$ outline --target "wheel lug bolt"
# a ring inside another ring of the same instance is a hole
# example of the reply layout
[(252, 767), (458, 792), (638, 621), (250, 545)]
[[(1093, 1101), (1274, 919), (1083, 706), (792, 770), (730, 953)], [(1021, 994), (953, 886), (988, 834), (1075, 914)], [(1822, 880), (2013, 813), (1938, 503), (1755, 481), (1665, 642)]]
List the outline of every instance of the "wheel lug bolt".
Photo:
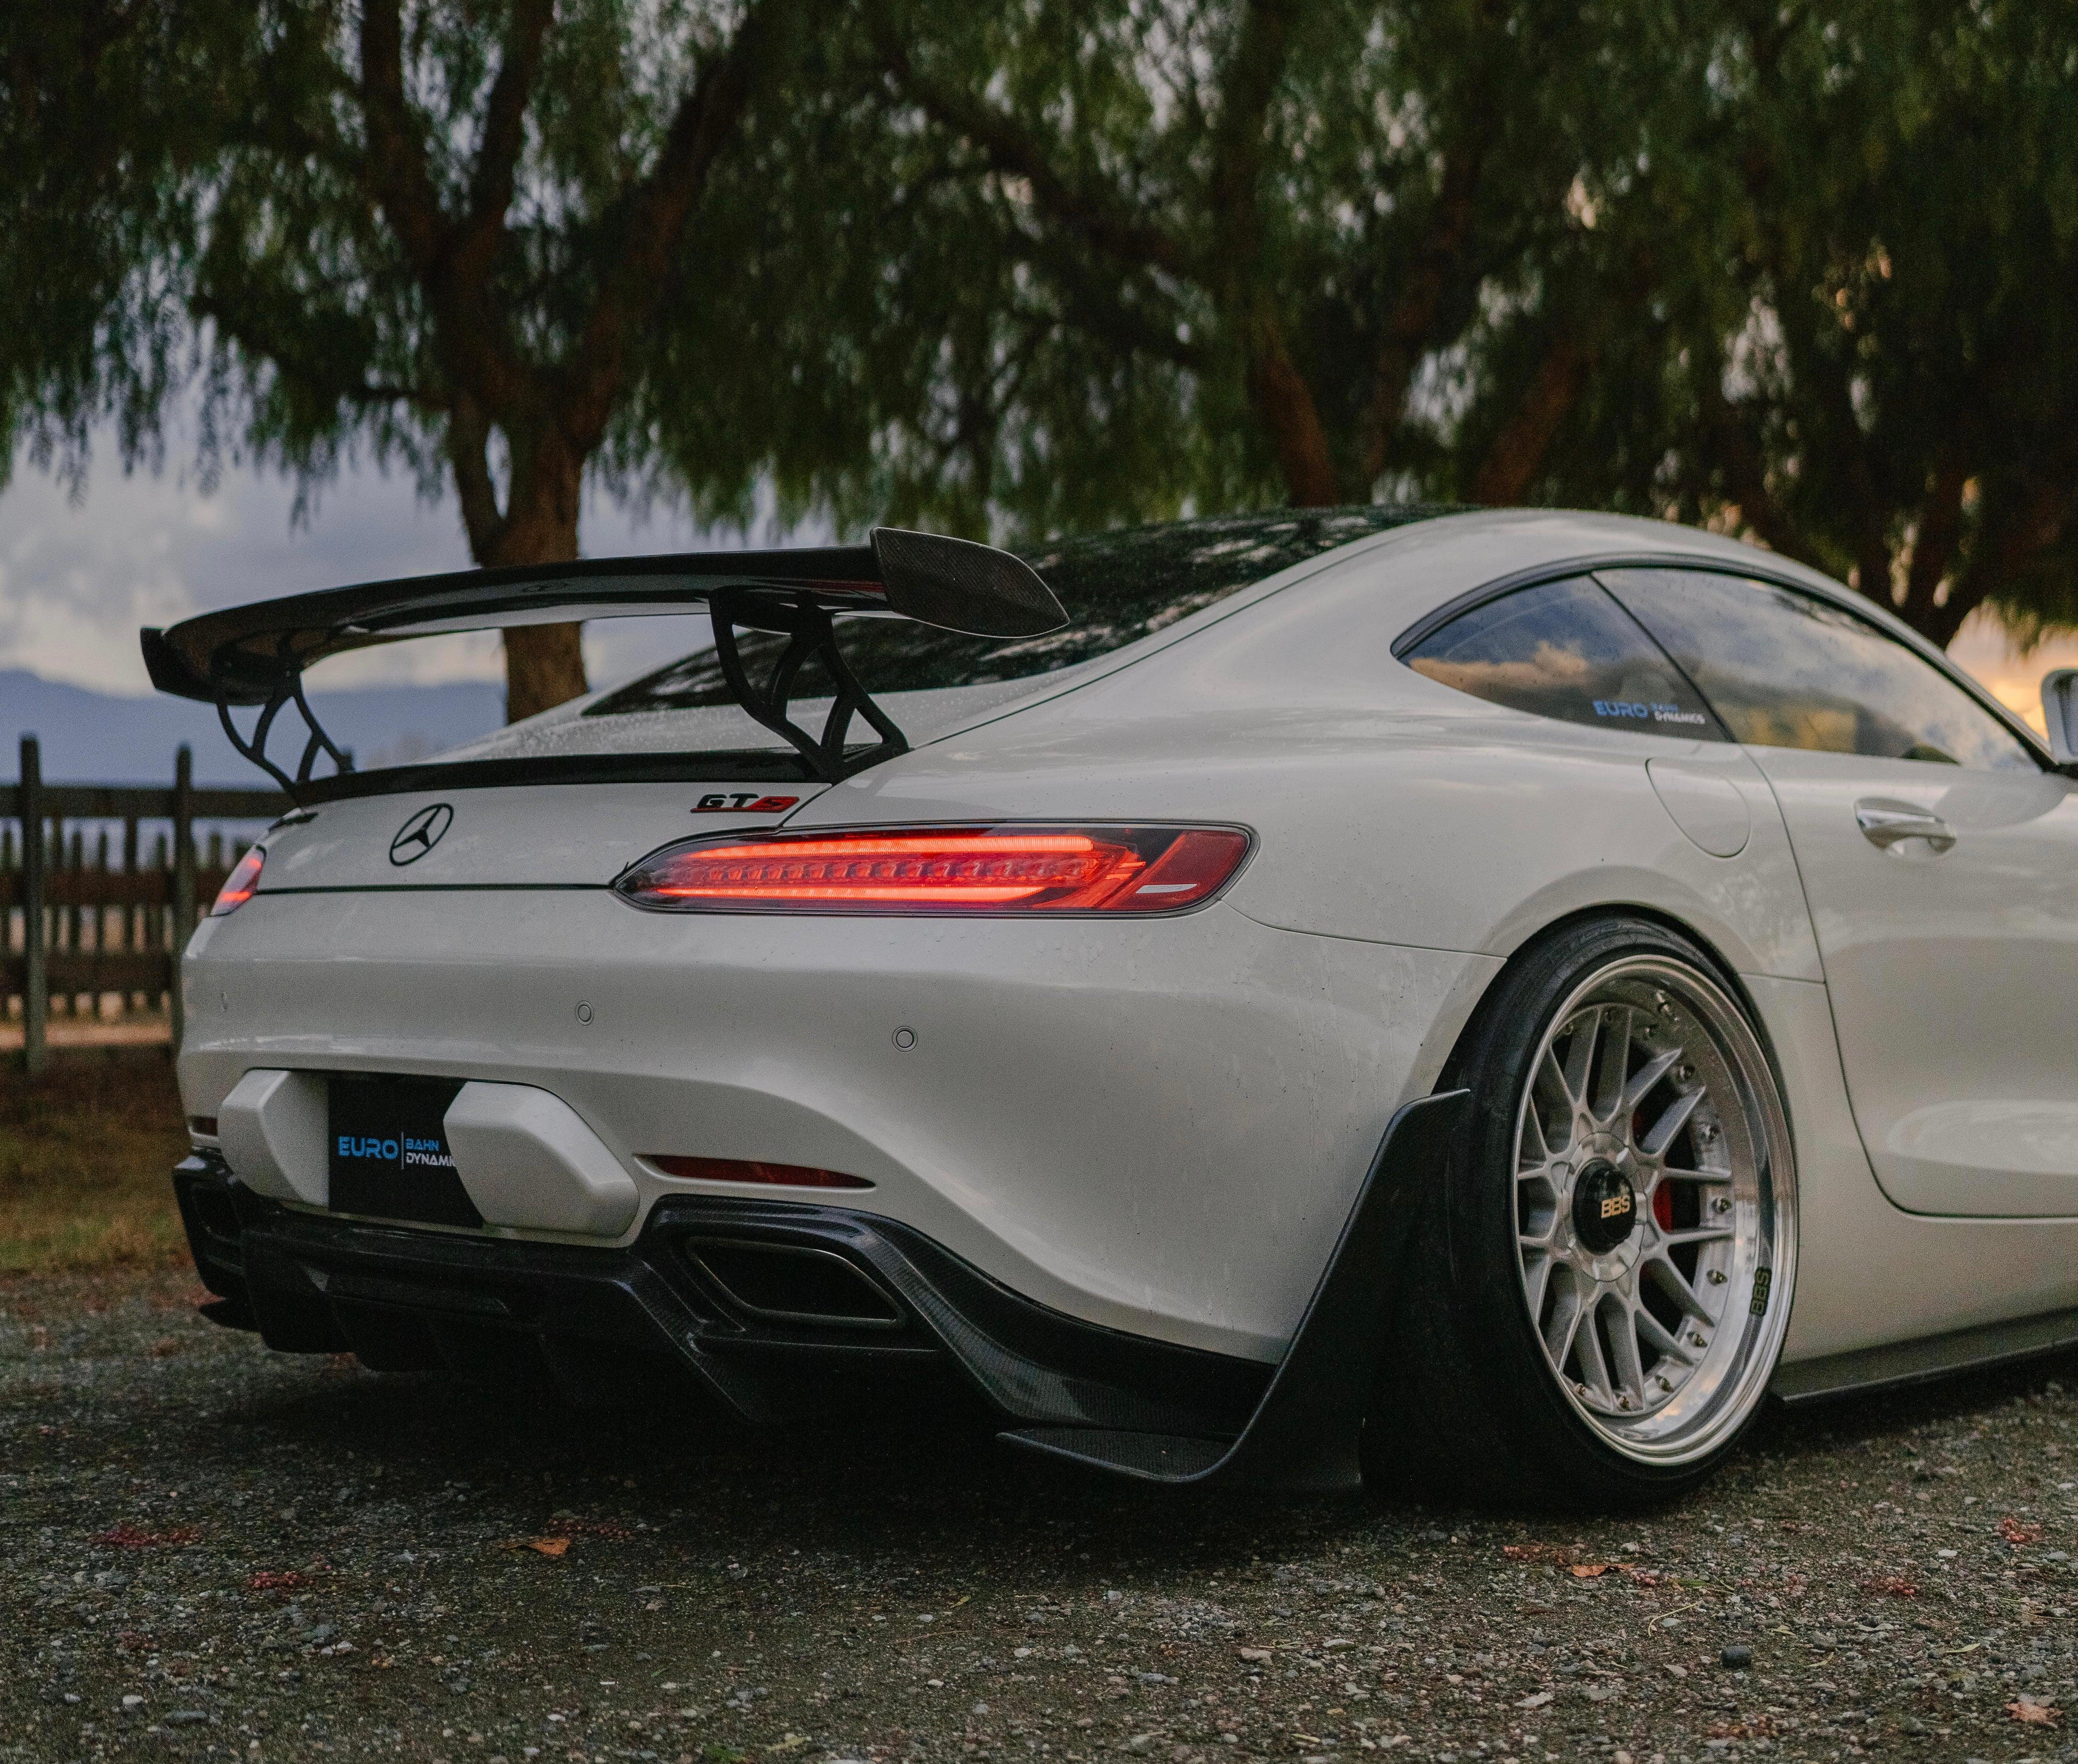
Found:
[(1709, 1283), (1715, 1285), (1721, 1285), (1725, 1282), (1726, 1276), (1721, 1270), (1713, 1270), (1709, 1271), (1707, 1277)]
[(1720, 1215), (1730, 1212), (1732, 1209), (1734, 1204), (1730, 1198), (1719, 1197), (1713, 1203), (1713, 1211)]

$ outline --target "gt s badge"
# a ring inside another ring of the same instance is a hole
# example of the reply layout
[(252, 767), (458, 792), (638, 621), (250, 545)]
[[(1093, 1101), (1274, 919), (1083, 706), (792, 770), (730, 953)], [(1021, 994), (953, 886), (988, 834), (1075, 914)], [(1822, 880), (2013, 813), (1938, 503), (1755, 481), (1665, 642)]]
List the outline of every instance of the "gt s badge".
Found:
[(431, 805), (412, 814), (389, 844), (389, 859), (393, 865), (401, 866), (411, 864), (428, 853), (442, 838), (454, 819), (452, 807), (444, 803)]
[(703, 795), (691, 811), (694, 813), (720, 812), (778, 813), (791, 808), (800, 802), (799, 797), (787, 795), (758, 796), (755, 792), (711, 793)]

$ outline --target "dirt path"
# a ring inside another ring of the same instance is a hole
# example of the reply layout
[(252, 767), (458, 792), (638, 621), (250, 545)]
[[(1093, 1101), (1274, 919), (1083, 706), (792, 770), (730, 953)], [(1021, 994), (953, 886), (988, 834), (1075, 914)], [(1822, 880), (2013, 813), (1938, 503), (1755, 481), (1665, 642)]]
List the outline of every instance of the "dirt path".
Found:
[(1774, 1420), (1704, 1496), (1645, 1523), (1579, 1523), (1315, 1503), (1168, 1498), (1012, 1458), (957, 1422), (879, 1434), (744, 1438), (686, 1411), (603, 1419), (421, 1378), (369, 1376), (353, 1363), (283, 1357), (192, 1318), (186, 1280), (0, 1284), (0, 1758), (382, 1756), (488, 1761), (1104, 1758), (1665, 1759), (1831, 1758), (1879, 1750), (1930, 1760), (2078, 1758), (2068, 1725), (2078, 1627), (2078, 1362), (2066, 1359), (1940, 1390)]

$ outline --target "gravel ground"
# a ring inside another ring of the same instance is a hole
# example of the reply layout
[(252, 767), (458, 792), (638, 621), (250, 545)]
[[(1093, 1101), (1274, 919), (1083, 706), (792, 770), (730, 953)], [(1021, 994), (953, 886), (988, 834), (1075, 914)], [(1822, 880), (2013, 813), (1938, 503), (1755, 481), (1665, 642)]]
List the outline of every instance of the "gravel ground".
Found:
[(953, 1418), (876, 1432), (746, 1437), (687, 1411), (603, 1420), (426, 1378), (370, 1376), (351, 1361), (284, 1357), (193, 1318), (189, 1281), (0, 1284), (0, 1758), (395, 1755), (461, 1761), (883, 1759), (1337, 1758), (1680, 1760), (1897, 1754), (1926, 1760), (2078, 1758), (2058, 1705), (2074, 1706), (2078, 1362), (2066, 1358), (1918, 1393), (1769, 1418), (1728, 1472), (1692, 1501), (1641, 1522), (1575, 1522), (1323, 1501), (1176, 1498), (1012, 1457)]

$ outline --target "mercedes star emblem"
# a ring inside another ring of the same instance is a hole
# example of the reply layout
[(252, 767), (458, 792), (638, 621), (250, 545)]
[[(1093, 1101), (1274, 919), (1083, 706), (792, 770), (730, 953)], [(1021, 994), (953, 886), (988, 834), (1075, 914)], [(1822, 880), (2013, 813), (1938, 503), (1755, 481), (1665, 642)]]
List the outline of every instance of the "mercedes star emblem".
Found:
[(391, 840), (389, 849), (390, 861), (395, 865), (406, 865), (424, 856), (440, 840), (454, 817), (450, 806), (443, 803), (422, 808), (410, 817)]

